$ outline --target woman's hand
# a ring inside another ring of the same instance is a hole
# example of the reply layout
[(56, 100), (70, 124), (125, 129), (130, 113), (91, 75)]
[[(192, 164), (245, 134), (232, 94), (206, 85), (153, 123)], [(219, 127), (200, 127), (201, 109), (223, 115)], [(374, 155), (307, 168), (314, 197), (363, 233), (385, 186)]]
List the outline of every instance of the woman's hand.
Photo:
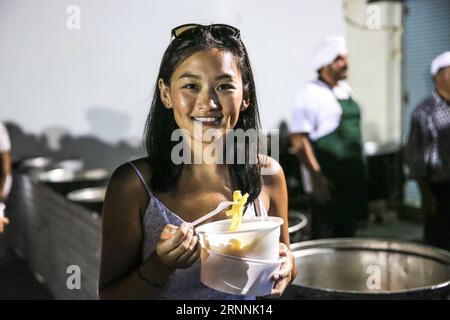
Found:
[(156, 246), (156, 252), (163, 264), (170, 269), (187, 268), (191, 266), (200, 256), (200, 246), (198, 241), (198, 237), (194, 234), (194, 229), (186, 223), (184, 223), (179, 227), (169, 224), (164, 227)]
[(271, 294), (267, 296), (264, 296), (264, 298), (280, 298), (286, 288), (292, 280), (292, 275), (294, 259), (292, 253), (288, 247), (284, 243), (280, 243), (280, 257), (286, 257), (286, 260), (281, 265), (279, 270), (272, 277), (275, 282)]

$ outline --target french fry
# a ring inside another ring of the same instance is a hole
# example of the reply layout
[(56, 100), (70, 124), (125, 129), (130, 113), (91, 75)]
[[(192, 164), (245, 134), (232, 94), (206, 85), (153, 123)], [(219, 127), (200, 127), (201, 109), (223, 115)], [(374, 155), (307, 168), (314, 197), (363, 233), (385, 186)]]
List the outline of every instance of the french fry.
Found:
[(232, 219), (231, 224), (228, 230), (230, 231), (234, 231), (238, 229), (241, 223), (241, 219), (243, 214), (244, 206), (246, 203), (249, 196), (247, 192), (243, 197), (240, 190), (236, 190), (233, 194), (233, 201), (238, 202), (238, 203), (232, 205), (232, 208), (225, 213), (228, 217), (232, 216)]

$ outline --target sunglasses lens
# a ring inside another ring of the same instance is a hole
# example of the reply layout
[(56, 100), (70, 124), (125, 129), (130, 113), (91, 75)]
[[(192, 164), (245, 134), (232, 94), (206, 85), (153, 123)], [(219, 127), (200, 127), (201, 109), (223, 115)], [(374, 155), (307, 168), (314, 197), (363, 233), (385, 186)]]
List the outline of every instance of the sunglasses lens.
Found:
[(222, 37), (226, 37), (233, 36), (240, 38), (240, 33), (238, 29), (228, 25), (216, 24), (208, 26), (204, 26), (197, 24), (186, 24), (188, 25), (183, 25), (176, 28), (172, 30), (172, 34), (175, 38), (182, 39), (187, 39), (195, 36), (195, 32), (199, 30), (204, 28), (208, 28), (211, 32), (213, 36), (218, 38)]
[(214, 36), (225, 37), (234, 36), (239, 37), (239, 30), (233, 27), (226, 25), (213, 25), (211, 28), (211, 30)]
[(197, 27), (199, 25), (195, 24), (191, 24), (193, 25), (187, 25), (181, 26), (179, 27), (174, 29), (173, 34), (174, 32), (175, 37), (178, 37), (185, 32), (189, 30), (191, 30)]

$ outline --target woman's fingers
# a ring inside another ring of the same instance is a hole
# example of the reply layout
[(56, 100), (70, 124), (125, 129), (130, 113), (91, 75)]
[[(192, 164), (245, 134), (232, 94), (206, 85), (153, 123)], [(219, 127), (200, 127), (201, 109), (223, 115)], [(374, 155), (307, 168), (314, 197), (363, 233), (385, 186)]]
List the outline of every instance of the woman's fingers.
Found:
[(192, 265), (195, 261), (197, 261), (200, 256), (201, 252), (201, 246), (198, 244), (196, 247), (195, 251), (193, 253), (188, 259), (186, 262), (186, 267), (188, 267)]
[(160, 236), (160, 242), (158, 248), (158, 254), (165, 254), (170, 252), (174, 249), (177, 248), (180, 243), (184, 240), (187, 235), (189, 230), (188, 225), (183, 223), (180, 227), (175, 226), (171, 225), (166, 225), (163, 230)]
[(277, 298), (281, 297), (282, 294), (289, 283), (289, 281), (288, 279), (284, 279), (275, 283), (274, 289), (273, 287), (270, 297), (271, 298)]
[(267, 298), (280, 298), (284, 291), (291, 281), (292, 271), (293, 269), (292, 254), (287, 246), (283, 244), (280, 244), (280, 256), (286, 257), (286, 261), (281, 264), (280, 268), (276, 274), (274, 274), (273, 279), (275, 281), (274, 286), (271, 293)]
[(186, 268), (197, 260), (200, 255), (200, 249), (198, 236), (194, 235), (194, 230), (188, 223), (184, 223), (179, 227), (172, 225), (166, 225), (161, 234), (157, 246), (157, 254), (166, 265), (177, 268)]
[(187, 251), (188, 251), (194, 234), (194, 232), (192, 228), (187, 229), (187, 233), (181, 242), (174, 248), (169, 252), (167, 253), (167, 257), (172, 261), (177, 262), (180, 257)]
[(284, 290), (290, 283), (290, 279), (289, 275), (284, 277), (279, 279), (280, 280), (275, 281), (274, 286), (275, 287), (273, 287), (275, 291), (280, 291), (282, 294)]
[(184, 268), (185, 267), (189, 267), (192, 263), (196, 261), (200, 254), (200, 248), (197, 236), (193, 236), (189, 249), (177, 260), (177, 264), (181, 266), (180, 267)]
[(198, 243), (199, 243), (198, 236), (196, 235), (195, 234), (192, 238), (189, 248), (188, 252), (192, 253), (196, 251)]
[(279, 248), (279, 255), (282, 256), (287, 256), (287, 255), (289, 251), (289, 249), (287, 245), (283, 243), (280, 243)]
[(176, 247), (185, 240), (186, 237), (189, 233), (189, 231), (192, 231), (192, 228), (189, 228), (189, 226), (187, 223), (183, 223), (178, 229), (169, 241), (174, 247)]
[(282, 263), (281, 264), (280, 269), (274, 274), (272, 278), (274, 281), (278, 281), (286, 278), (290, 278), (293, 268), (292, 262), (290, 258), (290, 251), (288, 247), (283, 243), (280, 243), (279, 256), (282, 257), (286, 257), (286, 260)]
[[(177, 260), (177, 263), (180, 264), (184, 263), (191, 255), (194, 252), (195, 248), (196, 243), (197, 245), (198, 239), (196, 235), (193, 235), (189, 244), (185, 250), (185, 251), (181, 253)], [(183, 247), (184, 249), (184, 246)]]
[(179, 228), (180, 227), (173, 225), (169, 224), (165, 226), (164, 225), (163, 231), (162, 231), (160, 236), (160, 240), (167, 240), (172, 238)]
[(293, 267), (290, 261), (288, 260), (281, 264), (280, 269), (272, 277), (274, 281), (278, 281), (277, 280), (286, 278), (290, 277)]

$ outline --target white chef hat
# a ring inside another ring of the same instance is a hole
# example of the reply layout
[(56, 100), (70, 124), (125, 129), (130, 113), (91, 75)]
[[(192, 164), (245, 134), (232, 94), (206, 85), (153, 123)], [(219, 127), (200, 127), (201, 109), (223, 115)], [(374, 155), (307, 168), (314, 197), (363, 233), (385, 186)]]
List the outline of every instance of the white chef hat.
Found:
[(332, 63), (339, 55), (346, 55), (348, 51), (346, 45), (345, 38), (341, 36), (328, 36), (324, 40), (317, 49), (314, 57), (312, 61), (312, 66), (316, 72), (323, 67), (328, 65)]
[(431, 63), (431, 69), (430, 67), (431, 75), (434, 76), (435, 76), (440, 69), (446, 67), (450, 66), (450, 51), (446, 51), (438, 55)]

